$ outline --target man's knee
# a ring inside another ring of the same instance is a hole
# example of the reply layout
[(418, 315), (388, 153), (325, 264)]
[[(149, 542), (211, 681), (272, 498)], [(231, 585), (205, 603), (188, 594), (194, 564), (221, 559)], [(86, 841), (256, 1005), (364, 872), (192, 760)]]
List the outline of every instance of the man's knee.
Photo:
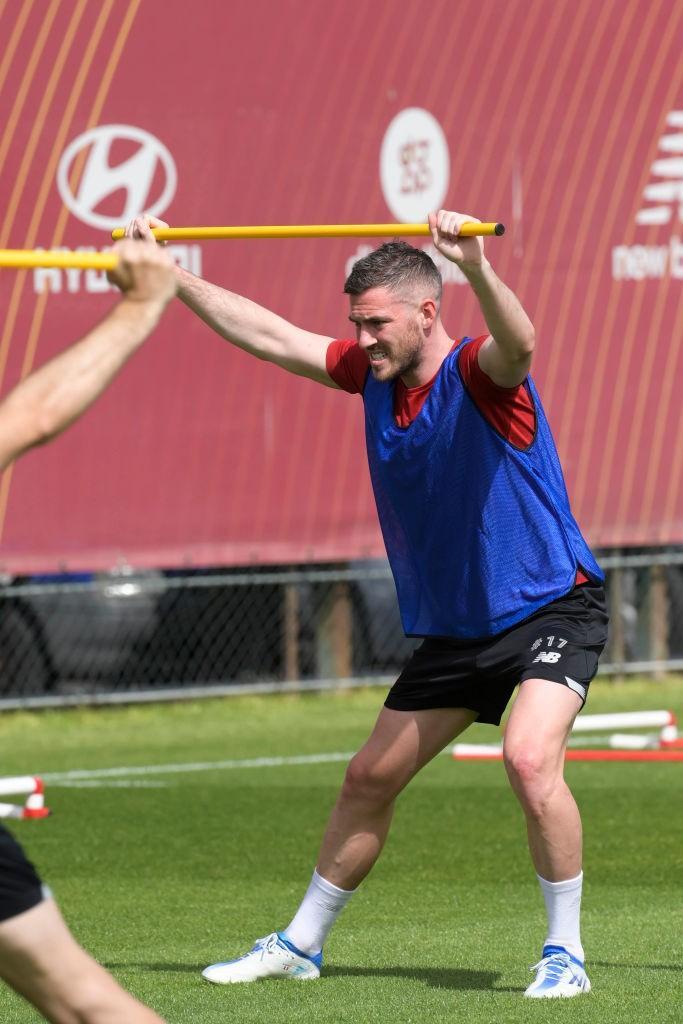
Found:
[(361, 751), (350, 762), (346, 772), (342, 789), (342, 798), (348, 800), (359, 800), (372, 803), (383, 804), (390, 802), (402, 787), (394, 772), (387, 770)]
[(523, 785), (535, 785), (544, 775), (547, 768), (547, 759), (542, 749), (529, 742), (518, 743), (510, 742), (505, 742), (503, 752), (505, 767), (509, 776)]
[(552, 756), (539, 744), (527, 739), (526, 742), (509, 742), (504, 745), (504, 761), (506, 770), (514, 791), (527, 808), (540, 814), (558, 785), (562, 783), (562, 768), (556, 757)]

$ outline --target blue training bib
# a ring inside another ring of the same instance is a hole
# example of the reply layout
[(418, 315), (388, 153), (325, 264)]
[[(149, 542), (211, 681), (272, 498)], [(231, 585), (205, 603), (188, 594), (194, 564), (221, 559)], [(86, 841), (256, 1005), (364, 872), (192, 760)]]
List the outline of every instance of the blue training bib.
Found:
[(533, 381), (526, 379), (536, 412), (536, 434), (531, 446), (522, 452), (506, 440), (486, 421), (467, 392), (457, 367), (460, 351), (471, 339), (467, 338), (445, 358), (420, 413), (407, 429), (396, 426), (393, 411), (394, 384), (377, 382), (369, 373), (363, 393), (368, 461), (380, 523), (397, 590), (405, 635), (474, 638), (492, 636), (518, 623), (573, 588), (578, 567), (597, 582), (605, 579), (572, 515), (557, 451)]

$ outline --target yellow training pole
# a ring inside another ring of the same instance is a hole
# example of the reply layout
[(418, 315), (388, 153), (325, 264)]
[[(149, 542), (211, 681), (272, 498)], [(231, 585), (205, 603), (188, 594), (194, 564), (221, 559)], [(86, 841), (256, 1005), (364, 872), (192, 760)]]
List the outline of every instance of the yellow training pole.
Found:
[[(427, 223), (386, 223), (382, 224), (303, 225), (198, 227), (153, 228), (152, 233), (158, 241), (200, 240), (213, 239), (304, 238), (424, 236), (432, 234)], [(466, 237), (492, 235), (502, 235), (505, 229), (503, 224), (492, 222), (483, 223), (467, 222), (461, 228), (460, 235)], [(114, 240), (124, 238), (124, 228), (117, 228), (111, 233)]]
[(20, 269), (43, 267), (54, 268), (66, 268), (104, 270), (112, 270), (117, 266), (118, 256), (113, 252), (100, 253), (96, 252), (65, 252), (54, 250), (37, 251), (33, 250), (0, 249), (0, 267)]

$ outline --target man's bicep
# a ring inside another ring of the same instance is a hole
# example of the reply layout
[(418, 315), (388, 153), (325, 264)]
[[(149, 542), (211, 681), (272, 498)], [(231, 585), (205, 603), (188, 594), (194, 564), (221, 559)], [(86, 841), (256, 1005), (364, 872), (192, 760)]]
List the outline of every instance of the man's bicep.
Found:
[(529, 372), (531, 365), (531, 353), (521, 359), (511, 359), (496, 342), (490, 334), (478, 350), (477, 359), (480, 369), (496, 384), (503, 387), (515, 387), (523, 383)]
[(336, 389), (338, 385), (329, 374), (327, 368), (327, 350), (333, 339), (329, 337), (312, 333), (288, 324), (283, 331), (281, 342), (273, 361), (287, 370)]

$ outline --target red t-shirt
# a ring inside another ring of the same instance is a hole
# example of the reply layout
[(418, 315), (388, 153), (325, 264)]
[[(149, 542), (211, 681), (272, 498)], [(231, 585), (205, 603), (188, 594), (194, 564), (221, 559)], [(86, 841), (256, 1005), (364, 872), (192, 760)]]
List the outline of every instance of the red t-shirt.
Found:
[[(511, 388), (497, 385), (479, 366), (478, 353), (487, 335), (476, 338), (463, 348), (458, 359), (458, 367), (466, 390), (485, 419), (503, 438), (520, 450), (526, 449), (535, 440), (536, 416), (532, 398), (526, 382)], [(368, 358), (355, 340), (338, 340), (331, 342), (327, 349), (326, 366), (328, 374), (339, 387), (351, 394), (363, 392), (367, 375), (370, 371)], [(398, 377), (394, 391), (394, 413), (397, 425), (404, 428), (409, 426), (419, 413), (431, 389), (434, 379), (410, 389)], [(577, 585), (589, 580), (579, 569), (576, 581)], [(461, 342), (456, 341), (453, 350)]]
[[(524, 449), (532, 443), (535, 433), (535, 412), (530, 392), (524, 383), (514, 387), (505, 387), (495, 384), (479, 366), (478, 353), (487, 336), (480, 336), (464, 347), (458, 359), (458, 365), (465, 387), (481, 413), (494, 429), (517, 448)], [(327, 372), (338, 386), (349, 393), (362, 393), (369, 370), (368, 357), (355, 341), (338, 340), (331, 343), (327, 351)], [(398, 427), (408, 427), (419, 413), (431, 389), (434, 378), (422, 385), (409, 389), (399, 377), (394, 390), (394, 413)], [(453, 348), (458, 347), (459, 341), (454, 343)]]

